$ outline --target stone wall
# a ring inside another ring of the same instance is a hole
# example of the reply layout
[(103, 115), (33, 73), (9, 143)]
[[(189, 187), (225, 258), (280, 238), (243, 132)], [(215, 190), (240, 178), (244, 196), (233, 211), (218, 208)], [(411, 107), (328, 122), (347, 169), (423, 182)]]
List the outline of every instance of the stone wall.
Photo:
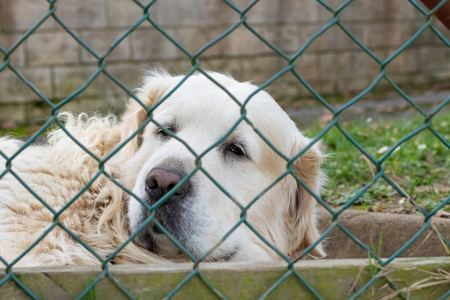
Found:
[[(11, 54), (11, 63), (47, 97), (54, 102), (60, 101), (78, 89), (97, 70), (97, 60), (81, 46), (51, 17), (51, 16)], [(334, 25), (310, 45), (296, 63), (296, 70), (327, 100), (345, 100), (368, 87), (380, 72), (380, 66), (348, 37), (338, 26)], [(340, 21), (380, 59), (384, 60), (409, 39), (425, 22), (425, 17), (406, 0), (355, 0), (340, 13)], [(316, 32), (333, 19), (333, 15), (314, 0), (260, 0), (247, 14), (247, 22), (256, 31), (290, 57)], [(159, 0), (150, 9), (152, 19), (192, 54), (239, 20), (239, 14), (220, 0)], [(131, 0), (58, 0), (55, 15), (70, 28), (101, 56), (105, 54), (112, 43), (142, 16), (143, 10)], [(108, 70), (130, 88), (135, 88), (148, 67), (159, 63), (173, 72), (186, 72), (191, 65), (190, 59), (148, 22), (144, 22), (119, 45), (106, 59)], [(201, 67), (228, 72), (240, 80), (251, 80), (257, 84), (263, 83), (288, 64), (244, 26), (240, 27), (200, 56)], [(422, 92), (450, 83), (450, 48), (428, 29), (387, 67), (389, 75), (408, 93)], [(7, 67), (0, 72), (0, 121), (35, 123), (47, 119), (51, 109)], [(8, 50), (39, 20), (49, 11), (49, 4), (43, 0), (0, 0), (0, 45)], [(91, 85), (63, 109), (80, 111), (105, 110), (119, 111), (127, 95), (102, 73)], [(312, 99), (311, 94), (290, 74), (286, 74), (267, 88), (284, 106), (299, 107), (304, 103), (300, 99)], [(384, 80), (367, 97), (391, 89)], [(446, 38), (450, 39), (449, 32), (435, 19), (434, 24)], [(248, 1), (233, 1), (242, 9)], [(327, 1), (335, 8), (343, 1)], [(0, 52), (1, 62), (5, 56)]]

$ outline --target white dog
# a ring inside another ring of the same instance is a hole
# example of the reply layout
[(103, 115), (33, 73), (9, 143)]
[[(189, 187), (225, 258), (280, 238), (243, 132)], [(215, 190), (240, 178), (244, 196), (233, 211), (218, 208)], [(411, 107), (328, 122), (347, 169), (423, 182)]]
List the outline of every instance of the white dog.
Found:
[[(136, 91), (139, 98), (147, 107), (156, 107), (150, 115), (137, 101), (131, 99), (120, 121), (112, 116), (104, 117), (66, 114), (65, 128), (92, 153), (87, 153), (60, 129), (50, 132), (48, 144), (23, 148), (20, 142), (7, 138), (0, 138), (0, 150), (6, 157), (14, 157), (7, 165), (5, 157), (0, 158), (7, 171), (0, 180), (0, 256), (8, 263), (15, 262), (15, 266), (99, 264), (100, 260), (108, 258), (134, 233), (136, 237), (113, 258), (114, 263), (152, 263), (187, 260), (187, 256), (161, 231), (156, 221), (196, 259), (206, 255), (205, 261), (273, 261), (282, 259), (244, 223), (225, 236), (241, 220), (245, 220), (266, 240), (288, 256), (296, 255), (316, 241), (319, 236), (315, 225), (314, 198), (294, 179), (294, 173), (317, 195), (324, 180), (320, 169), (322, 155), (315, 144), (295, 161), (292, 173), (280, 178), (287, 171), (288, 163), (277, 151), (288, 158), (293, 157), (309, 144), (310, 140), (302, 135), (294, 124), (270, 96), (262, 91), (253, 95), (243, 109), (222, 89), (202, 74), (194, 74), (182, 83), (184, 76), (171, 76), (163, 71), (155, 71), (145, 79), (142, 89)], [(242, 104), (258, 88), (248, 82), (240, 83), (230, 77), (217, 73), (207, 73)], [(152, 220), (145, 222), (153, 215), (136, 199), (125, 192), (114, 181), (126, 187), (149, 206), (159, 203)], [(320, 243), (308, 253), (313, 256), (324, 256)], [(25, 256), (21, 254), (37, 240), (40, 240)], [(147, 121), (146, 126), (130, 139), (133, 134)], [(96, 255), (75, 239), (81, 239)], [(123, 142), (127, 142), (120, 151), (114, 152)], [(277, 149), (272, 149), (262, 136)], [(86, 184), (88, 190), (79, 194)], [(244, 213), (238, 205), (248, 208)], [(181, 82), (180, 86), (173, 93), (173, 88)], [(40, 199), (31, 194), (32, 189)], [(166, 194), (165, 201), (159, 201)], [(245, 112), (245, 120), (240, 119)]]

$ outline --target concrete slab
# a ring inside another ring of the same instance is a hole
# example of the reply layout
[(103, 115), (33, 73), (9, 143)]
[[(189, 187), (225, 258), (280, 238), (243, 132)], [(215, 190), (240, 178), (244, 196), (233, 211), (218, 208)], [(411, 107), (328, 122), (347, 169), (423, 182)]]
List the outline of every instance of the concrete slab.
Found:
[[(407, 243), (425, 226), (428, 228), (407, 248), (399, 254), (399, 257), (426, 257), (449, 256), (449, 245), (442, 240), (442, 235), (445, 239), (450, 240), (450, 219), (438, 218), (432, 218), (430, 224), (425, 224), (423, 216), (400, 214), (394, 214), (349, 210), (342, 213), (339, 217), (339, 224), (350, 232), (360, 241), (372, 250), (372, 243), (377, 250), (380, 239), (380, 234), (382, 235), (381, 244), (381, 257), (390, 257)], [(329, 258), (368, 258), (368, 251), (362, 248), (338, 227), (335, 227), (330, 233), (325, 240), (325, 247)], [(322, 233), (329, 227), (333, 225), (333, 221), (330, 213), (323, 209), (319, 209), (319, 216), (320, 221), (319, 228)], [(441, 237), (437, 234), (440, 233)]]

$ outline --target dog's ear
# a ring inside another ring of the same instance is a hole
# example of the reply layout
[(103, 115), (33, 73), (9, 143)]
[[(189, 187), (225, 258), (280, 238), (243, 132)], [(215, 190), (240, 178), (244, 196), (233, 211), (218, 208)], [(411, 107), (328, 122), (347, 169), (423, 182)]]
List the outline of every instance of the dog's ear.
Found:
[(115, 141), (116, 147), (126, 143), (114, 157), (116, 161), (126, 161), (134, 155), (140, 146), (142, 139), (142, 130), (135, 135), (132, 139), (126, 142), (139, 128), (147, 118), (147, 108), (150, 108), (156, 104), (163, 96), (172, 83), (174, 77), (163, 71), (159, 70), (152, 72), (149, 76), (144, 79), (144, 83), (142, 88), (138, 89), (136, 95), (146, 107), (143, 106), (134, 99), (133, 98), (129, 99), (124, 113), (122, 114), (120, 122), (115, 133)]
[[(291, 238), (288, 251), (289, 255), (300, 252), (304, 250), (315, 242), (320, 236), (316, 224), (315, 206), (317, 201), (314, 198), (300, 183), (296, 181), (296, 191), (295, 196), (290, 199), (289, 214), (287, 223), (287, 227), (290, 233)], [(325, 181), (325, 177), (321, 171), (321, 167), (323, 158), (319, 145), (315, 144), (299, 157), (294, 163), (294, 172), (313, 193), (319, 195), (320, 190)], [(307, 254), (316, 257), (324, 257), (325, 253), (320, 243)], [(302, 136), (303, 146), (295, 145), (293, 151), (293, 156), (297, 155), (308, 143), (304, 144), (308, 139)]]

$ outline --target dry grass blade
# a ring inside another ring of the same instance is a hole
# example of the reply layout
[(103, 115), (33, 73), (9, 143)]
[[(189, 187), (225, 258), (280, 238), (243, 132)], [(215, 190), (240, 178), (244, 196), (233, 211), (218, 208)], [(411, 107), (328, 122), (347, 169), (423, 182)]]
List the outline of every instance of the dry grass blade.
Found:
[(367, 164), (369, 168), (372, 175), (372, 177), (374, 177), (376, 173), (375, 172), (373, 168), (373, 166), (371, 162), (366, 156), (361, 154), (360, 156)]
[(436, 235), (443, 246), (447, 253), (448, 254), (450, 254), (450, 250), (448, 245), (446, 244), (442, 238), (440, 233), (433, 223), (431, 223), (431, 227), (433, 231)]
[(439, 268), (437, 273), (431, 272), (419, 269), (418, 270), (431, 275), (428, 277), (418, 281), (414, 283), (408, 287), (405, 287), (379, 299), (382, 300), (388, 300), (392, 299), (396, 297), (401, 293), (405, 293), (409, 295), (411, 292), (435, 286), (444, 285), (450, 285), (450, 273), (447, 271)]
[(350, 289), (348, 293), (347, 292), (347, 297), (349, 297), (352, 293), (354, 290), (356, 293), (357, 289), (356, 291), (356, 286), (363, 272), (365, 266), (363, 264), (360, 269), (357, 276)]

